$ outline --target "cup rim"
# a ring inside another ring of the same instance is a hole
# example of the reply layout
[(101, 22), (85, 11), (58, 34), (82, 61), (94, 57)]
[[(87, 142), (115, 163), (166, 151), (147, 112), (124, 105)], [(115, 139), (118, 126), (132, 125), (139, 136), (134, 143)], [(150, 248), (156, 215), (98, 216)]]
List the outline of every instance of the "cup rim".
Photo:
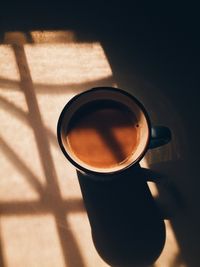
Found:
[[(145, 154), (148, 149), (150, 142), (151, 128), (151, 124), (149, 116), (145, 108), (141, 102), (134, 96), (128, 92), (122, 89), (116, 87), (112, 87), (103, 86), (99, 87), (94, 87), (78, 94), (71, 98), (66, 104), (62, 110), (59, 117), (57, 125), (57, 137), (58, 143), (64, 155), (69, 161), (73, 165), (80, 171), (81, 171), (88, 174), (95, 175), (100, 175), (104, 176), (109, 175), (116, 174), (120, 173), (129, 168), (137, 163), (143, 158)], [(94, 92), (99, 90), (103, 90), (116, 91), (132, 99), (139, 107), (142, 111), (145, 117), (147, 123), (148, 131), (149, 131), (147, 141), (145, 146), (139, 157), (126, 166), (125, 166), (121, 169), (108, 172), (104, 172), (96, 171), (89, 169), (77, 163), (67, 152), (63, 144), (61, 136), (63, 119), (65, 114), (71, 105), (80, 97), (91, 92)]]

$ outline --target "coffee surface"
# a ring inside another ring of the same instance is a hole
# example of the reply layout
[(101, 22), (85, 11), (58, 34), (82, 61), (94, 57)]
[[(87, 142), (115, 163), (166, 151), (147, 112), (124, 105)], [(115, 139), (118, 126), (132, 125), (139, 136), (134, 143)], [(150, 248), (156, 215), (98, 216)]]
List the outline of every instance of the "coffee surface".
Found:
[(72, 117), (68, 127), (66, 136), (69, 147), (72, 153), (81, 161), (93, 167), (102, 168), (111, 168), (126, 162), (134, 152), (137, 146), (139, 135), (139, 128), (135, 116), (126, 106), (114, 101), (103, 100), (105, 101), (94, 101), (81, 107)]

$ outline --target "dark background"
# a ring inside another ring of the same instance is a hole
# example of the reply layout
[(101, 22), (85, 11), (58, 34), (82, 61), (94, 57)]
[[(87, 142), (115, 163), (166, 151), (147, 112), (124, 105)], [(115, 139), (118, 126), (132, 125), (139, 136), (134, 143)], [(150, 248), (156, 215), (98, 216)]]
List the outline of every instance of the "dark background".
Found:
[[(131, 3), (131, 1), (59, 1), (35, 1), (19, 2), (8, 1), (2, 5), (0, 17), (0, 28), (1, 32), (8, 30), (53, 29), (72, 29), (79, 33), (79, 38), (84, 40), (100, 40), (104, 46), (112, 66), (117, 66), (115, 56), (119, 57), (125, 69), (129, 64), (137, 77), (145, 78), (163, 89), (168, 94), (182, 103), (180, 112), (188, 117), (198, 119), (197, 114), (199, 92), (198, 87), (199, 57), (199, 43), (200, 45), (198, 7), (193, 4), (183, 3), (159, 3), (150, 1), (141, 3)], [(187, 107), (190, 104), (189, 113)], [(192, 127), (191, 123), (187, 126)]]

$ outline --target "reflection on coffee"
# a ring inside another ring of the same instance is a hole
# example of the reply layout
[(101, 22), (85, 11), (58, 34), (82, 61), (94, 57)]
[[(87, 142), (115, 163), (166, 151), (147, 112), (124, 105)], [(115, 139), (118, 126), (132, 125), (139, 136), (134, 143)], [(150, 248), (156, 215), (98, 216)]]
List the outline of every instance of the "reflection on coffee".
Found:
[(84, 105), (72, 116), (67, 131), (66, 138), (71, 151), (79, 160), (93, 167), (102, 168), (111, 168), (120, 164), (124, 164), (136, 150), (139, 138), (139, 130), (138, 123), (133, 113), (124, 105), (115, 101), (105, 100), (100, 100), (98, 101), (94, 101)]

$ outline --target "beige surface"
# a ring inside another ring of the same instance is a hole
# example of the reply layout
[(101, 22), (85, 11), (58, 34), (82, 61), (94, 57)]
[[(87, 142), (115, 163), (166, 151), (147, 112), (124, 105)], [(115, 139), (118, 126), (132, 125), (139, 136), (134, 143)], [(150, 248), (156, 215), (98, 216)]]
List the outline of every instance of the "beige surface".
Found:
[[(64, 31), (51, 32), (46, 31), (29, 33), (9, 32), (5, 34), (4, 41), (0, 46), (0, 119), (1, 123), (0, 138), (0, 209), (1, 213), (0, 222), (0, 241), (2, 253), (2, 267), (9, 267), (95, 267), (104, 267), (108, 266), (98, 255), (93, 246), (88, 219), (84, 209), (75, 170), (65, 159), (61, 153), (56, 140), (56, 126), (59, 115), (66, 102), (74, 95), (89, 88), (100, 85), (117, 86), (113, 78), (110, 66), (100, 43), (80, 43), (76, 41), (76, 33)], [(170, 223), (166, 220), (167, 234), (166, 246), (154, 267), (185, 267), (183, 263), (176, 262), (179, 255), (179, 249)], [(171, 147), (165, 151), (163, 160), (171, 156)], [(156, 193), (156, 187), (151, 185), (152, 192)], [(144, 160), (143, 165), (148, 166), (148, 162)]]

